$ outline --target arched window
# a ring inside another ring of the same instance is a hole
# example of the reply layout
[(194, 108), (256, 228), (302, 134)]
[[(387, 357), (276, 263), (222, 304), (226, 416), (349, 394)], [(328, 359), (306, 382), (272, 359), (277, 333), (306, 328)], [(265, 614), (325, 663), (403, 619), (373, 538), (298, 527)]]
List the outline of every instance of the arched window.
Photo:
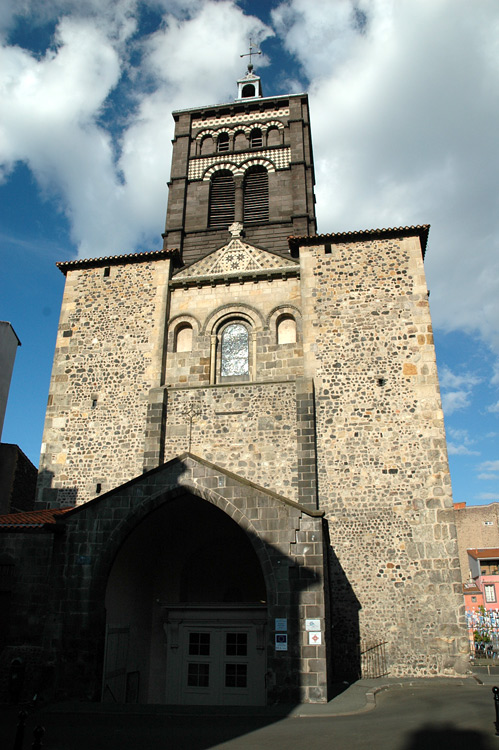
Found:
[(231, 172), (227, 170), (222, 170), (214, 174), (211, 179), (210, 190), (209, 215), (209, 227), (226, 228), (234, 221), (235, 185), (233, 176)]
[(175, 335), (175, 352), (190, 352), (192, 349), (192, 343), (193, 331), (192, 326), (188, 323), (182, 323), (176, 328)]
[(280, 135), (279, 131), (277, 127), (273, 127), (268, 130), (267, 135), (267, 146), (269, 147), (280, 146)]
[(248, 141), (246, 135), (242, 130), (236, 133), (234, 141), (234, 150), (239, 151), (246, 150), (248, 146)]
[(258, 128), (254, 128), (250, 134), (250, 148), (261, 148), (263, 145), (263, 140), (262, 131)]
[(279, 317), (277, 321), (277, 342), (279, 345), (291, 343), (296, 343), (296, 322), (291, 315), (286, 314)]
[(220, 373), (221, 377), (230, 377), (245, 376), (249, 375), (249, 332), (245, 325), (239, 322), (232, 322), (223, 329), (221, 336), (221, 358)]
[(244, 186), (244, 197), (243, 220), (245, 224), (264, 222), (268, 221), (269, 217), (269, 202), (268, 179), (268, 174), (265, 168), (261, 166), (256, 166), (249, 169), (245, 175)]
[(226, 133), (222, 133), (218, 136), (217, 143), (217, 152), (225, 152), (229, 151), (229, 135)]
[(253, 84), (245, 84), (242, 89), (242, 97), (245, 98), (255, 97), (256, 95), (255, 85)]
[(209, 135), (203, 138), (201, 142), (201, 155), (212, 154), (214, 151), (214, 142), (212, 137)]

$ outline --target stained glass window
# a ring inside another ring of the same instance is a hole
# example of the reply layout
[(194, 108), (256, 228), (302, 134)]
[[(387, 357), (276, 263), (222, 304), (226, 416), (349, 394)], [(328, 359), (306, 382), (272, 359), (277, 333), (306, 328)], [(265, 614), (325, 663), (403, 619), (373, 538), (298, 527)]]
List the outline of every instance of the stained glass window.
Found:
[(232, 376), (247, 375), (249, 372), (249, 341), (248, 332), (244, 325), (237, 323), (227, 325), (222, 334), (221, 345), (221, 376)]

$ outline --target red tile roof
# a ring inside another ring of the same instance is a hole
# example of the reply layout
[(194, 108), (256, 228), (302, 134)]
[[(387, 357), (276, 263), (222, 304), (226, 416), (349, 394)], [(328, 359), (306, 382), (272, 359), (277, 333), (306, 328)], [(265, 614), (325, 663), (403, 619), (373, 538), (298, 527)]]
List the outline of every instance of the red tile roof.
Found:
[(62, 509), (39, 510), (14, 513), (4, 515), (0, 515), (0, 528), (4, 529), (25, 528), (40, 528), (48, 524), (55, 524), (57, 517), (66, 513), (74, 508), (66, 508)]

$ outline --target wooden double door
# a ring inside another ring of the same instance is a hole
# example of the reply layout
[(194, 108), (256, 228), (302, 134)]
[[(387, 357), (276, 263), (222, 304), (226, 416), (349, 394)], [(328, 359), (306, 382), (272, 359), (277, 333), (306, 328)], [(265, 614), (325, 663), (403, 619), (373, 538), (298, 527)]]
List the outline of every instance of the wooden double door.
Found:
[(194, 617), (192, 613), (171, 613), (165, 626), (167, 641), (167, 669), (166, 702), (172, 704), (199, 705), (265, 705), (265, 613), (249, 612), (222, 613), (198, 612)]

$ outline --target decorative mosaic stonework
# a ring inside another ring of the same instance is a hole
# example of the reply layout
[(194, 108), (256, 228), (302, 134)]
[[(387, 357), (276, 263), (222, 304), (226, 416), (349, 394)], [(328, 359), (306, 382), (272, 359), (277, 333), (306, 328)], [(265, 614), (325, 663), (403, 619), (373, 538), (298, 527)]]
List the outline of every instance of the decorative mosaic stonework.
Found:
[(208, 169), (214, 165), (227, 169), (235, 175), (243, 175), (248, 168), (257, 164), (261, 164), (265, 166), (268, 171), (272, 171), (289, 168), (290, 164), (290, 148), (280, 148), (278, 149), (258, 150), (258, 157), (255, 158), (255, 152), (249, 152), (233, 153), (229, 156), (225, 154), (203, 158), (190, 159), (188, 177), (189, 180), (200, 179), (209, 179)]
[(218, 126), (224, 124), (231, 124), (243, 122), (248, 123), (265, 120), (275, 117), (289, 116), (290, 112), (289, 108), (268, 111), (266, 110), (260, 112), (242, 113), (234, 115), (222, 117), (216, 117), (208, 119), (193, 120), (192, 125), (192, 129), (214, 126)]
[(208, 276), (226, 275), (244, 271), (254, 271), (296, 268), (298, 264), (292, 261), (259, 249), (243, 242), (239, 238), (235, 237), (226, 245), (205, 258), (189, 267), (182, 270), (174, 276), (175, 279)]

